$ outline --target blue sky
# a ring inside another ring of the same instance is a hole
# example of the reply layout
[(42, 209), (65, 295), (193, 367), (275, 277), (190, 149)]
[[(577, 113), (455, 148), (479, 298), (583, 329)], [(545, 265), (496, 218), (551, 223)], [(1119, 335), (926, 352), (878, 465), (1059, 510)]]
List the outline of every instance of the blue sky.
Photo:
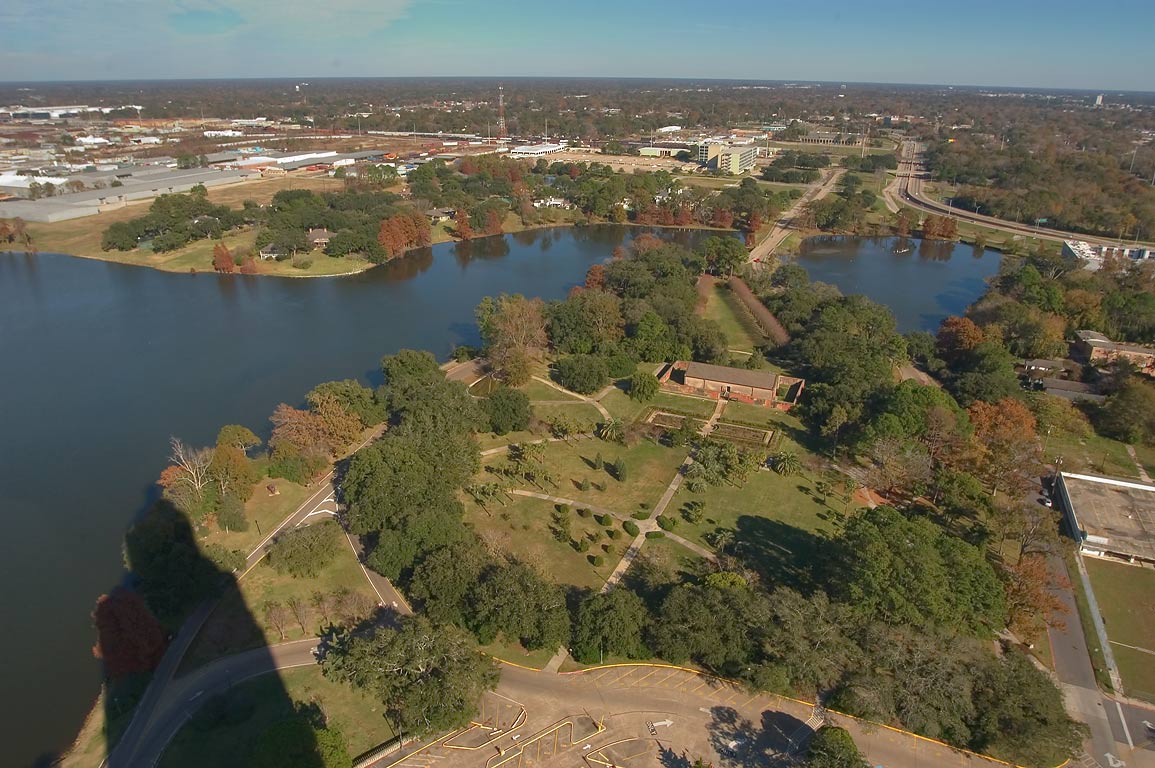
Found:
[(817, 0), (729, 0), (719, 3), (677, 0), (597, 0), (550, 2), (495, 0), (1, 0), (0, 5), (0, 80), (238, 77), (409, 76), (648, 76), (977, 84), (1155, 91), (1155, 3), (1150, 0), (919, 0)]

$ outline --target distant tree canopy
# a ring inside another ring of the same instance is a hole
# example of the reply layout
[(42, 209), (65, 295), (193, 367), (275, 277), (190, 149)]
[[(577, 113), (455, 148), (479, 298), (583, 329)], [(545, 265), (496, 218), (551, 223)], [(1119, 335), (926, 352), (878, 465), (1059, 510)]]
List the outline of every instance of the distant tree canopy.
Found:
[(143, 240), (151, 241), (152, 250), (159, 252), (175, 250), (194, 240), (218, 237), (244, 223), (242, 215), (226, 206), (210, 204), (203, 185), (188, 193), (160, 195), (150, 206), (148, 214), (130, 220), (109, 225), (102, 237), (102, 250), (133, 251)]

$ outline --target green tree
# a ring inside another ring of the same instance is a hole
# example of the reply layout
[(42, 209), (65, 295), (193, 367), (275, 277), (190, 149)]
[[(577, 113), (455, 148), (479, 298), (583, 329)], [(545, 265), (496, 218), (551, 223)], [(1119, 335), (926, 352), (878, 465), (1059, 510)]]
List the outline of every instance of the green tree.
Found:
[(596, 436), (607, 442), (611, 442), (620, 443), (624, 442), (625, 436), (624, 426), (620, 420), (611, 418), (604, 422), (598, 424), (596, 431)]
[(718, 275), (729, 275), (748, 260), (749, 256), (745, 246), (739, 239), (731, 237), (710, 236), (703, 244), (703, 253), (711, 272)]
[(489, 568), (471, 593), (470, 600), (473, 606), (470, 623), (481, 642), (489, 643), (500, 634), (509, 639), (517, 639), (528, 649), (555, 648), (570, 638), (569, 614), (561, 587), (549, 582), (527, 564), (515, 561)]
[(580, 394), (592, 394), (606, 385), (609, 381), (609, 374), (605, 360), (601, 357), (590, 355), (575, 355), (562, 358), (556, 362), (555, 373), (557, 382), (567, 389)]
[(807, 768), (869, 768), (869, 764), (858, 749), (850, 733), (841, 727), (826, 726), (819, 729), (810, 742), (803, 765)]
[(491, 429), (498, 435), (504, 435), (513, 432), (527, 429), (532, 415), (529, 398), (524, 392), (504, 386), (499, 386), (484, 403), (484, 407), (489, 417)]
[(1149, 444), (1155, 443), (1155, 387), (1138, 381), (1130, 381), (1117, 392), (1109, 397), (1100, 411), (1097, 421), (1098, 428), (1105, 435), (1125, 442)]
[(649, 618), (646, 608), (639, 595), (621, 586), (607, 593), (592, 595), (581, 602), (576, 612), (572, 645), (574, 656), (579, 662), (590, 664), (601, 661), (605, 654), (633, 659), (647, 658), (649, 654), (642, 638)]
[(333, 560), (340, 548), (341, 529), (337, 524), (329, 519), (303, 528), (298, 528), (282, 534), (275, 539), (268, 552), (269, 563), (279, 572), (288, 573), (296, 578), (316, 577), (321, 570)]
[(656, 376), (650, 373), (638, 371), (630, 378), (629, 391), (630, 398), (641, 402), (647, 402), (653, 399), (657, 394), (660, 388), (660, 384)]
[(401, 617), (398, 629), (377, 628), (371, 635), (344, 635), (339, 638), (321, 664), (326, 677), (350, 684), (382, 702), (386, 715), (399, 734), (406, 738), (455, 729), (467, 725), (475, 715), (482, 693), (497, 686), (498, 674), (495, 662), (480, 653), (472, 638), (452, 625), (438, 626), (421, 616)]

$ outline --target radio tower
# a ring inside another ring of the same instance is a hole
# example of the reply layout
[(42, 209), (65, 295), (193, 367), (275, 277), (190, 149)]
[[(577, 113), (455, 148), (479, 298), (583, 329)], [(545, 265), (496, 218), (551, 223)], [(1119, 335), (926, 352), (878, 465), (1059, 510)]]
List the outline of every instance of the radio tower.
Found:
[(506, 126), (504, 108), (504, 102), (503, 85), (499, 85), (498, 121), (497, 130), (498, 138), (506, 138), (507, 131)]

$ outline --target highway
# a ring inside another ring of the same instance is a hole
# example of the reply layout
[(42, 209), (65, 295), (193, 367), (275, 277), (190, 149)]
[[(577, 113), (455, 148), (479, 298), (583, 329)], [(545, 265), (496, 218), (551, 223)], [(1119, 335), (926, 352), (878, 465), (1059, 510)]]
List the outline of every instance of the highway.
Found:
[(957, 208), (928, 198), (923, 191), (923, 181), (927, 174), (923, 160), (924, 144), (906, 140), (901, 147), (897, 175), (897, 198), (903, 203), (925, 212), (951, 216), (959, 220), (993, 228), (1013, 234), (1055, 242), (1074, 239), (1097, 245), (1117, 246), (1122, 243), (1117, 239), (1111, 239), (1024, 224), (1000, 219)]

